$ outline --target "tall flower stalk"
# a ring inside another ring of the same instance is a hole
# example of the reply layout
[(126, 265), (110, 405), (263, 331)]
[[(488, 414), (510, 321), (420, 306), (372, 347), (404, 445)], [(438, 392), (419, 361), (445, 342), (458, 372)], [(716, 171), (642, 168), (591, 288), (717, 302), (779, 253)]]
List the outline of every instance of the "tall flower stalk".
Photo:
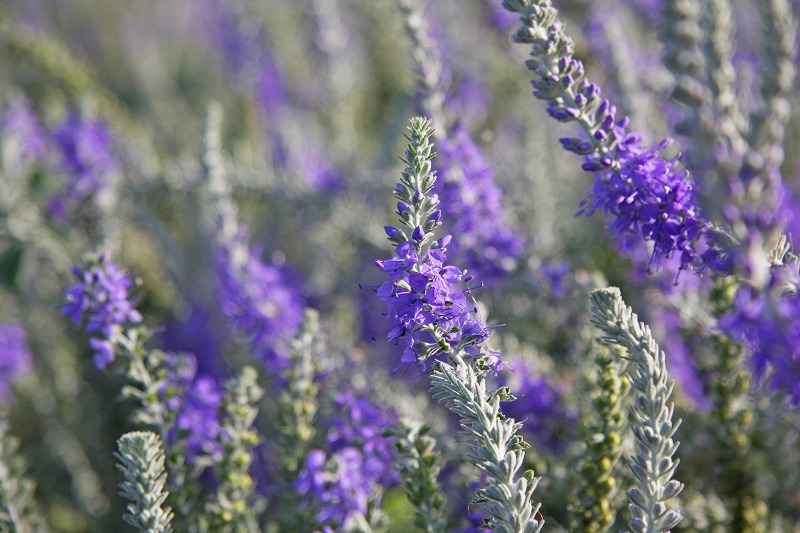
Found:
[(567, 137), (560, 140), (565, 149), (584, 157), (583, 170), (594, 173), (594, 183), (583, 200), (579, 214), (591, 215), (600, 209), (613, 217), (608, 232), (620, 239), (624, 249), (640, 239), (652, 242), (650, 268), (657, 268), (661, 260), (677, 254), (681, 270), (700, 265), (702, 260), (696, 243), (709, 228), (695, 203), (693, 187), (686, 174), (678, 168), (678, 159), (664, 159), (660, 151), (671, 143), (668, 139), (649, 147), (643, 145), (643, 135), (628, 130), (628, 118), (617, 116), (616, 106), (601, 98), (600, 87), (586, 78), (583, 63), (575, 58), (573, 40), (565, 34), (557, 11), (550, 0), (504, 0), (503, 7), (519, 15), (521, 26), (514, 36), (516, 42), (531, 45), (531, 57), (525, 64), (534, 74), (534, 96), (547, 102), (547, 112), (559, 122), (577, 122), (585, 137)]
[(544, 522), (536, 518), (540, 507), (531, 500), (538, 481), (530, 469), (520, 476), (518, 472), (523, 465), (526, 443), (517, 433), (522, 425), (500, 413), (499, 403), (512, 398), (504, 387), (493, 393), (487, 392), (485, 373), (490, 370), (497, 372), (501, 367), (499, 353), (484, 346), (490, 332), (480, 318), (473, 318), (467, 303), (468, 291), (458, 287), (459, 281), (469, 281), (457, 267), (445, 265), (448, 236), (434, 241), (432, 233), (440, 223), (439, 197), (432, 192), (436, 177), (430, 166), (433, 155), (430, 120), (414, 117), (410, 122), (409, 144), (403, 160), (407, 166), (394, 190), (400, 222), (406, 228), (384, 227), (389, 239), (395, 246), (395, 258), (374, 262), (390, 278), (377, 289), (380, 298), (386, 302), (388, 315), (392, 323), (388, 333), (389, 340), (404, 341), (406, 346), (400, 363), (416, 364), (423, 371), (435, 360), (430, 392), (432, 396), (461, 418), (461, 427), (470, 439), (469, 459), (486, 477), (488, 483), (477, 491), (476, 503), (484, 503), (490, 527), (499, 532), (538, 532)]

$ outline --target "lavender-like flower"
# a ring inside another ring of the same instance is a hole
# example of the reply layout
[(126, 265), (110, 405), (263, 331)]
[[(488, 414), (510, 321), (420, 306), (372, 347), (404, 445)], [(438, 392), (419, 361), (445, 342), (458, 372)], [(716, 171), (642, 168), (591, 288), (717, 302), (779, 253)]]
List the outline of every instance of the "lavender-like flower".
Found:
[(11, 382), (16, 378), (29, 371), (32, 367), (32, 357), (26, 341), (26, 335), (24, 327), (19, 322), (0, 323), (0, 404), (8, 402), (10, 398), (11, 388)]
[(720, 319), (719, 327), (734, 339), (745, 342), (751, 352), (751, 360), (755, 381), (760, 383), (769, 371), (771, 388), (788, 393), (792, 406), (800, 404), (800, 322), (800, 264), (796, 255), (789, 250), (788, 242), (783, 237), (773, 253), (769, 282), (765, 290), (760, 291), (748, 284), (743, 284), (736, 292), (731, 310)]
[(454, 222), (449, 229), (456, 237), (451, 243), (450, 251), (467, 267), (468, 271), (473, 272), (484, 282), (491, 283), (508, 274), (513, 268), (523, 249), (523, 240), (508, 223), (505, 209), (502, 204), (502, 191), (495, 183), (491, 166), (482, 150), (476, 145), (463, 125), (456, 123), (450, 130), (448, 136), (441, 136), (438, 163), (441, 184), (437, 189)]
[(218, 458), (222, 451), (219, 441), (221, 433), (219, 414), (222, 403), (222, 395), (216, 382), (212, 376), (201, 375), (196, 377), (193, 383), (180, 397), (176, 398), (178, 405), (175, 427), (175, 437), (185, 436), (186, 458), (187, 462), (192, 463), (198, 455), (205, 455)]
[(388, 333), (388, 341), (404, 341), (405, 347), (400, 364), (417, 364), (420, 370), (426, 370), (429, 358), (441, 358), (448, 353), (463, 351), (468, 356), (497, 371), (501, 368), (497, 353), (482, 346), (489, 336), (489, 331), (479, 318), (472, 318), (468, 295), (469, 289), (461, 288), (461, 281), (468, 282), (472, 279), (455, 266), (445, 265), (445, 250), (451, 239), (449, 235), (434, 241), (432, 233), (442, 222), (438, 196), (433, 192), (436, 175), (431, 169), (432, 150), (430, 122), (426, 119), (414, 118), (409, 127), (411, 134), (404, 161), (407, 165), (393, 194), (398, 199), (397, 212), (405, 229), (386, 226), (385, 230), (395, 248), (395, 257), (374, 262), (390, 278), (377, 289), (378, 296), (387, 303), (387, 313), (392, 323)]
[(97, 195), (108, 186), (110, 177), (117, 168), (117, 164), (111, 153), (113, 141), (110, 131), (104, 122), (95, 120), (86, 120), (73, 112), (68, 115), (65, 120), (54, 132), (53, 139), (61, 155), (61, 170), (68, 179), (65, 189), (57, 196), (51, 200), (50, 213), (54, 220), (62, 224), (68, 222), (80, 205), (88, 199)]
[(304, 307), (298, 294), (292, 287), (286, 272), (278, 266), (264, 263), (260, 258), (260, 249), (248, 245), (247, 231), (237, 220), (235, 203), (230, 195), (230, 188), (225, 177), (220, 146), (219, 132), (221, 113), (219, 108), (214, 107), (209, 110), (208, 122), (205, 135), (204, 172), (209, 192), (209, 199), (214, 220), (214, 249), (216, 270), (219, 282), (219, 297), (223, 313), (244, 334), (250, 338), (254, 351), (265, 363), (278, 369), (280, 375), (288, 364), (288, 359), (280, 349), (280, 344), (288, 341), (298, 329), (302, 321)]
[(76, 325), (86, 318), (85, 329), (88, 333), (96, 334), (89, 340), (94, 352), (94, 364), (99, 369), (103, 369), (114, 360), (114, 352), (111, 339), (124, 325), (139, 323), (142, 319), (141, 315), (135, 308), (130, 299), (128, 291), (132, 284), (130, 278), (111, 261), (105, 253), (87, 256), (83, 267), (73, 267), (72, 271), (77, 283), (65, 290), (65, 303), (62, 307), (62, 314), (69, 316)]
[(564, 34), (562, 24), (550, 0), (504, 0), (503, 6), (519, 15), (522, 26), (513, 37), (516, 42), (532, 45), (531, 57), (525, 65), (537, 76), (533, 81), (534, 96), (548, 102), (547, 113), (560, 122), (578, 122), (585, 134), (585, 138), (568, 137), (560, 140), (564, 148), (586, 158), (582, 169), (595, 173), (595, 182), (583, 201), (580, 213), (590, 215), (599, 209), (615, 217), (608, 231), (628, 245), (630, 237), (638, 236), (654, 243), (650, 265), (658, 268), (660, 259), (677, 254), (680, 258), (680, 269), (690, 268), (702, 262), (696, 243), (707, 228), (694, 201), (692, 187), (685, 173), (677, 170), (677, 159), (667, 160), (660, 154), (668, 140), (646, 148), (640, 134), (628, 131), (628, 117), (617, 117), (616, 108), (607, 100), (601, 99), (599, 86), (586, 80), (583, 63), (574, 58), (574, 48), (571, 38)]
[[(266, 363), (285, 370), (287, 359), (280, 347), (281, 343), (286, 342), (298, 328), (302, 320), (303, 305), (286, 272), (280, 266), (264, 263), (259, 257), (258, 247), (246, 248), (246, 233), (242, 230), (241, 237), (230, 243), (222, 243), (216, 250), (216, 268), (219, 281), (219, 297), (223, 313), (244, 334), (250, 338), (254, 351)], [(238, 255), (236, 251), (243, 251), (246, 255)]]
[(381, 409), (364, 398), (355, 396), (352, 392), (345, 392), (336, 397), (335, 404), (340, 415), (332, 418), (328, 437), (329, 451), (313, 450), (307, 455), (304, 467), (295, 483), (298, 492), (310, 496), (321, 505), (316, 519), (320, 525), (333, 525), (348, 531), (354, 524), (367, 519), (370, 501), (378, 494), (381, 487), (389, 487), (397, 483), (398, 475), (393, 466), (390, 438), (383, 434), (396, 423), (396, 416)]
[(507, 387), (488, 394), (484, 375), (488, 370), (499, 371), (502, 367), (497, 353), (482, 346), (489, 336), (489, 331), (480, 319), (472, 318), (466, 304), (466, 293), (456, 285), (465, 277), (459, 269), (444, 265), (444, 250), (450, 237), (434, 241), (432, 235), (441, 220), (438, 197), (432, 192), (436, 177), (431, 169), (432, 149), (430, 120), (422, 118), (412, 118), (409, 127), (411, 133), (404, 160), (407, 166), (394, 190), (401, 222), (406, 228), (385, 227), (389, 240), (395, 244), (396, 255), (393, 259), (375, 262), (390, 278), (378, 290), (379, 297), (387, 302), (388, 314), (393, 323), (388, 335), (390, 339), (408, 338), (401, 364), (415, 362), (424, 369), (429, 359), (447, 355), (447, 360), (437, 362), (431, 375), (431, 396), (460, 417), (461, 426), (471, 442), (469, 460), (487, 477), (488, 483), (477, 491), (475, 503), (486, 503), (484, 508), (495, 531), (537, 533), (544, 523), (536, 518), (539, 506), (531, 500), (538, 481), (531, 470), (517, 476), (524, 460), (524, 449), (528, 446), (517, 432), (522, 425), (500, 413), (499, 403), (511, 399)]

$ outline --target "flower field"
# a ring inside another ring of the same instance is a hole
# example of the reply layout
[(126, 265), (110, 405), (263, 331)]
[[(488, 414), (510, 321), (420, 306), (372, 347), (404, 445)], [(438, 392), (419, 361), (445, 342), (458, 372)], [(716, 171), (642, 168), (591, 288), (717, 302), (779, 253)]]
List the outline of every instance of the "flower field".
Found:
[(797, 0), (217, 0), (133, 2), (9, 0), (0, 5), (0, 319), (0, 532), (292, 533), (657, 532), (800, 533), (800, 250), (800, 96)]

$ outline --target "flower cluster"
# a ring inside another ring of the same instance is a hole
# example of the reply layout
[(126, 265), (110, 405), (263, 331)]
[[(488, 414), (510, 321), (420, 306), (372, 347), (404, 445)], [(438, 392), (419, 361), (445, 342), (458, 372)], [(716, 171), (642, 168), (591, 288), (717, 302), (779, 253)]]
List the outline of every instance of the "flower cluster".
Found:
[(94, 364), (99, 369), (103, 369), (114, 360), (114, 353), (112, 339), (118, 329), (127, 323), (139, 323), (142, 318), (130, 299), (128, 291), (132, 284), (130, 278), (109, 259), (107, 253), (89, 257), (82, 268), (73, 267), (72, 271), (77, 283), (65, 290), (65, 303), (62, 307), (62, 314), (70, 317), (76, 325), (86, 316), (85, 331), (97, 335), (90, 339), (90, 344), (94, 351)]
[(770, 384), (772, 388), (786, 392), (794, 405), (800, 404), (800, 313), (800, 300), (798, 279), (796, 265), (774, 265), (771, 270), (770, 285), (766, 291), (758, 291), (748, 284), (741, 285), (736, 293), (731, 310), (720, 319), (719, 328), (731, 337), (744, 342), (750, 350), (754, 377), (757, 382), (762, 380), (771, 368)]
[(490, 283), (507, 274), (514, 266), (523, 249), (523, 239), (510, 228), (501, 202), (502, 192), (495, 182), (489, 162), (461, 124), (456, 124), (446, 137), (440, 139), (439, 166), (440, 186), (436, 188), (442, 200), (448, 207), (448, 212), (454, 221), (449, 228), (455, 237), (450, 246), (450, 252), (462, 260), (467, 270), (476, 273), (481, 281)]
[(82, 203), (88, 199), (95, 196), (108, 186), (110, 177), (117, 170), (117, 164), (111, 152), (113, 140), (107, 125), (101, 121), (83, 119), (76, 113), (70, 113), (54, 133), (53, 140), (61, 155), (61, 171), (69, 178), (66, 187), (61, 193), (51, 200), (50, 211), (52, 218), (57, 222), (66, 223)]
[(218, 440), (221, 430), (219, 413), (222, 406), (222, 395), (214, 377), (204, 374), (198, 374), (196, 357), (192, 354), (182, 353), (183, 354), (168, 353), (165, 362), (169, 377), (161, 392), (167, 407), (176, 414), (174, 426), (169, 434), (171, 444), (180, 439), (185, 439), (186, 460), (191, 463), (198, 455), (219, 456), (223, 450)]
[(622, 238), (623, 248), (632, 244), (625, 237), (640, 235), (654, 244), (649, 267), (658, 270), (660, 258), (670, 258), (674, 252), (680, 255), (680, 269), (691, 267), (699, 262), (699, 256), (694, 244), (705, 228), (694, 201), (692, 185), (685, 172), (677, 171), (677, 159), (665, 160), (659, 152), (669, 144), (667, 140), (651, 148), (642, 147), (642, 136), (635, 133), (627, 133), (617, 125), (615, 134), (619, 140), (616, 149), (617, 168), (602, 170), (602, 162), (599, 166), (590, 155), (584, 168), (595, 171), (595, 181), (582, 202), (579, 214), (590, 216), (599, 210), (614, 217), (608, 231)]
[(469, 289), (461, 288), (461, 283), (471, 281), (471, 277), (455, 266), (445, 264), (446, 258), (445, 251), (452, 238), (446, 236), (434, 241), (431, 234), (441, 222), (438, 196), (432, 192), (436, 178), (436, 173), (431, 171), (432, 148), (430, 122), (425, 119), (412, 119), (410, 143), (406, 151), (405, 161), (408, 165), (394, 191), (401, 222), (408, 230), (385, 226), (386, 233), (395, 245), (395, 256), (387, 260), (376, 260), (375, 264), (390, 278), (377, 289), (378, 296), (387, 303), (387, 313), (392, 323), (388, 333), (388, 341), (404, 341), (405, 347), (400, 363), (416, 363), (424, 372), (429, 358), (460, 351), (481, 363), (484, 368), (493, 367), (496, 372), (501, 368), (497, 352), (483, 353), (481, 346), (489, 337), (489, 330), (479, 318), (473, 318), (468, 296)]
[(196, 455), (201, 454), (215, 456), (222, 452), (218, 439), (220, 432), (219, 412), (221, 407), (222, 395), (213, 377), (206, 375), (199, 375), (195, 380), (182, 399), (176, 421), (176, 431), (178, 435), (187, 434), (187, 460), (191, 461)]
[(342, 392), (335, 398), (338, 415), (331, 419), (327, 440), (330, 451), (313, 450), (307, 455), (303, 469), (295, 483), (298, 492), (311, 496), (321, 505), (316, 520), (321, 524), (333, 524), (345, 526), (358, 516), (367, 517), (369, 501), (374, 497), (379, 487), (390, 487), (398, 482), (398, 473), (393, 469), (390, 438), (384, 436), (385, 431), (396, 423), (396, 415), (386, 412), (363, 397), (358, 397), (351, 392)]
[(585, 134), (586, 138), (568, 137), (560, 140), (565, 149), (585, 157), (584, 170), (595, 173), (595, 182), (583, 201), (580, 213), (590, 215), (599, 209), (616, 217), (608, 230), (628, 244), (631, 237), (638, 236), (654, 243), (650, 266), (658, 267), (660, 259), (676, 254), (680, 255), (680, 270), (702, 264), (695, 244), (708, 226), (694, 202), (691, 185), (685, 173), (676, 169), (677, 159), (667, 160), (660, 154), (669, 141), (662, 142), (650, 148), (643, 147), (641, 134), (628, 131), (628, 117), (617, 117), (616, 107), (602, 98), (599, 86), (586, 79), (583, 63), (574, 58), (574, 46), (571, 38), (564, 34), (563, 25), (551, 1), (505, 0), (503, 6), (521, 16), (523, 24), (514, 37), (515, 41), (532, 45), (532, 52), (526, 66), (537, 76), (532, 82), (535, 96), (547, 102), (547, 113), (560, 122), (578, 122)]
[(259, 257), (261, 251), (256, 247), (246, 248), (246, 236), (242, 235), (238, 242), (225, 244), (217, 248), (216, 267), (219, 283), (219, 297), (223, 313), (239, 330), (250, 338), (254, 350), (264, 362), (279, 369), (285, 369), (288, 362), (280, 347), (280, 343), (287, 341), (298, 328), (302, 320), (304, 306), (297, 292), (293, 289), (287, 272), (278, 266), (264, 263)]
[(7, 323), (0, 323), (0, 404), (9, 401), (10, 391), (10, 385), (12, 380), (30, 370), (32, 366), (32, 357), (26, 342), (26, 334), (22, 325), (16, 321)]

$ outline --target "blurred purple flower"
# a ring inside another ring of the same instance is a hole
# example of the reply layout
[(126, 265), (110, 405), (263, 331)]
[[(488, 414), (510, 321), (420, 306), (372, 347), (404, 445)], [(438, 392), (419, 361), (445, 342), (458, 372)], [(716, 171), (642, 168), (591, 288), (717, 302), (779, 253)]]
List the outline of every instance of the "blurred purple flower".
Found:
[(128, 323), (138, 323), (143, 319), (129, 298), (128, 290), (132, 284), (130, 278), (109, 259), (107, 254), (103, 253), (88, 259), (82, 267), (73, 266), (72, 271), (78, 283), (66, 289), (64, 294), (66, 302), (61, 308), (62, 314), (70, 317), (74, 324), (80, 323), (82, 319), (86, 318), (85, 330), (89, 333), (99, 333), (99, 337), (91, 338), (90, 343), (95, 352), (94, 359), (95, 366), (99, 369), (105, 368), (115, 358), (111, 342), (115, 329)]
[(195, 380), (183, 399), (177, 415), (176, 426), (178, 433), (187, 434), (187, 460), (191, 461), (199, 454), (217, 456), (223, 452), (218, 439), (221, 431), (219, 417), (219, 413), (222, 403), (222, 395), (214, 379), (207, 375), (199, 375)]
[(222, 395), (215, 379), (211, 375), (198, 374), (197, 361), (193, 353), (167, 353), (166, 362), (169, 378), (161, 391), (166, 407), (176, 414), (175, 426), (171, 430), (169, 435), (173, 443), (178, 439), (186, 438), (186, 459), (192, 464), (198, 455), (217, 457), (223, 452), (218, 439), (221, 433), (220, 420), (220, 411), (222, 404)]
[(359, 397), (348, 391), (339, 394), (335, 400), (337, 414), (330, 421), (330, 427), (327, 439), (330, 451), (313, 450), (307, 455), (304, 466), (295, 483), (295, 488), (309, 500), (315, 500), (320, 507), (317, 517), (319, 525), (343, 527), (356, 515), (367, 516), (369, 502), (379, 487), (391, 487), (399, 481), (399, 474), (393, 467), (390, 438), (384, 436), (384, 431), (394, 424), (396, 416), (382, 409), (365, 398)]
[(681, 322), (679, 313), (674, 308), (659, 308), (656, 312), (660, 319), (652, 321), (653, 329), (666, 356), (667, 369), (689, 399), (694, 403), (695, 407), (701, 410), (707, 410), (712, 406), (705, 392), (705, 386), (693, 359), (691, 345), (681, 332)]
[(216, 269), (219, 282), (219, 297), (222, 312), (242, 333), (250, 338), (254, 351), (270, 368), (277, 370), (279, 376), (289, 363), (281, 349), (281, 344), (289, 339), (297, 330), (302, 320), (304, 309), (303, 303), (295, 288), (297, 284), (293, 282), (286, 270), (275, 265), (266, 264), (259, 259), (260, 251), (257, 247), (247, 248), (247, 233), (242, 229), (237, 242), (220, 244), (216, 250)]
[(520, 234), (516, 234), (509, 224), (502, 203), (502, 191), (495, 183), (491, 167), (482, 151), (473, 141), (464, 127), (459, 123), (452, 128), (447, 137), (439, 140), (438, 170), (440, 178), (435, 189), (448, 209), (448, 218), (453, 221), (449, 230), (454, 236), (450, 249), (457, 263), (462, 264), (472, 273), (487, 284), (493, 284), (512, 270), (524, 247), (524, 240)]
[(541, 274), (548, 280), (550, 287), (550, 292), (554, 298), (562, 298), (568, 294), (570, 286), (569, 279), (573, 274), (568, 263), (543, 262), (540, 269)]
[(49, 141), (46, 132), (39, 122), (28, 99), (24, 97), (18, 97), (6, 108), (0, 121), (3, 139), (13, 139), (19, 144), (19, 152), (23, 160), (30, 161), (39, 161), (43, 159), (46, 153)]
[(54, 142), (61, 155), (61, 170), (67, 178), (67, 184), (63, 191), (51, 200), (49, 208), (53, 220), (59, 223), (66, 223), (85, 200), (98, 194), (109, 184), (110, 175), (117, 170), (117, 164), (111, 153), (113, 142), (111, 134), (106, 124), (101, 121), (89, 121), (82, 118), (76, 113), (72, 112), (56, 130), (53, 135)]
[(518, 17), (514, 14), (502, 7), (502, 3), (494, 0), (484, 0), (484, 3), (489, 12), (488, 17), (489, 23), (504, 35), (516, 27), (518, 23)]
[(8, 323), (0, 323), (0, 404), (5, 404), (10, 400), (11, 392), (11, 382), (19, 376), (29, 371), (32, 367), (32, 357), (26, 341), (26, 333), (22, 325), (18, 322), (10, 322)]
[(196, 356), (198, 373), (219, 376), (225, 375), (225, 366), (222, 360), (222, 347), (223, 343), (217, 322), (211, 311), (203, 307), (190, 298), (188, 314), (179, 321), (168, 323), (162, 331), (160, 345), (166, 351), (191, 352)]
[[(798, 286), (796, 272), (789, 272), (787, 267), (773, 267), (771, 285), (768, 291), (758, 291), (746, 284), (740, 286), (735, 295), (732, 309), (720, 319), (719, 328), (732, 338), (744, 342), (751, 352), (751, 360), (755, 381), (760, 383), (769, 372), (771, 388), (788, 394), (793, 405), (800, 405), (800, 320), (800, 296), (797, 291)], [(791, 277), (795, 278), (791, 282), (794, 286), (794, 290), (787, 293), (785, 289), (786, 280)]]
[(336, 528), (346, 526), (356, 515), (367, 516), (368, 504), (377, 485), (377, 480), (383, 469), (383, 465), (377, 459), (364, 455), (358, 448), (346, 447), (327, 456), (322, 450), (312, 450), (306, 458), (305, 466), (297, 480), (295, 486), (299, 493), (311, 496), (321, 505), (316, 518), (320, 524), (333, 524)]
[(327, 441), (332, 451), (336, 451), (345, 447), (357, 445), (366, 455), (381, 462), (383, 466), (378, 478), (379, 483), (385, 486), (390, 486), (398, 482), (398, 475), (392, 466), (392, 452), (390, 439), (383, 435), (386, 430), (395, 426), (397, 421), (396, 414), (380, 407), (363, 397), (358, 397), (349, 391), (338, 393), (335, 399), (336, 414), (331, 418)]

